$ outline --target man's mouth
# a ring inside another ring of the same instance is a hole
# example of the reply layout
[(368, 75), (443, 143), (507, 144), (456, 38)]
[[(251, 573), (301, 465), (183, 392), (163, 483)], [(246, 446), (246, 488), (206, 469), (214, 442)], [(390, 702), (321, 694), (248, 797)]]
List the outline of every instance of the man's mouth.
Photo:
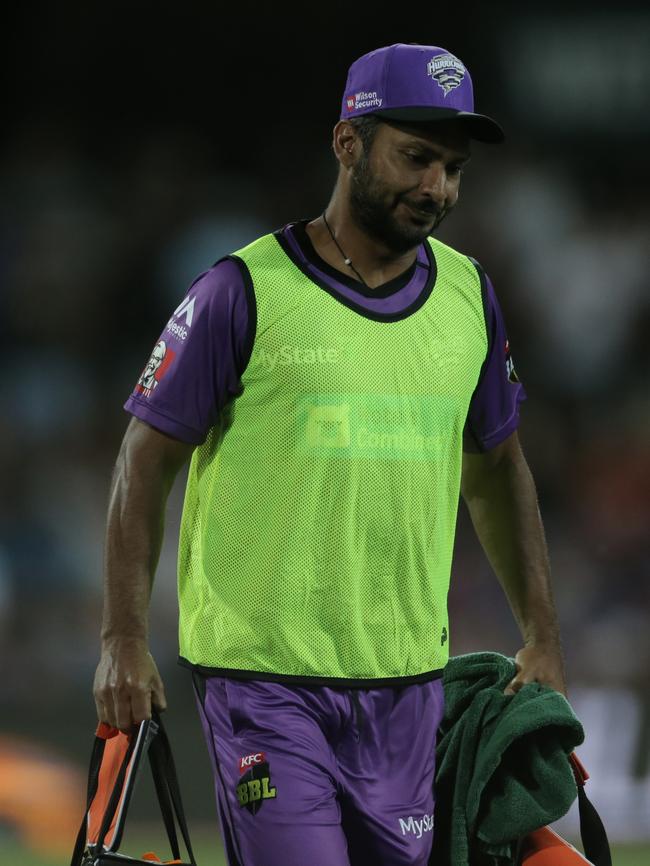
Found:
[(411, 203), (405, 201), (404, 202), (411, 211), (417, 216), (422, 219), (436, 220), (440, 213), (440, 209), (421, 208)]

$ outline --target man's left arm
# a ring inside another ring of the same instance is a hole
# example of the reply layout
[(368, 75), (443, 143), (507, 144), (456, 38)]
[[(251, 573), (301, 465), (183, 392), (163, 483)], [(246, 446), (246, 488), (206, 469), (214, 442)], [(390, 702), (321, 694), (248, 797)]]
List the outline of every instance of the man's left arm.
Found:
[(506, 439), (488, 451), (481, 453), (464, 453), (461, 490), (479, 540), (504, 590), (523, 638), (524, 646), (516, 655), (517, 674), (505, 692), (514, 693), (527, 683), (536, 681), (549, 686), (566, 695), (566, 684), (558, 621), (552, 591), (548, 554), (535, 485), (515, 431)]

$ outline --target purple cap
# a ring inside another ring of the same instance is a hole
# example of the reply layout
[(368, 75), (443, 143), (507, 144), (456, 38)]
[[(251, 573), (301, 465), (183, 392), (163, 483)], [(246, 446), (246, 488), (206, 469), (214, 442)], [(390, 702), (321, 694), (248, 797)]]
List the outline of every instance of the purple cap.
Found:
[(497, 122), (484, 115), (474, 113), (473, 87), (469, 72), (461, 61), (443, 48), (438, 47), (398, 43), (377, 49), (357, 59), (350, 68), (343, 97), (341, 119), (348, 119), (371, 114), (390, 120), (405, 122), (418, 122), (457, 118), (462, 118), (470, 137), (485, 142), (501, 142), (505, 135)]

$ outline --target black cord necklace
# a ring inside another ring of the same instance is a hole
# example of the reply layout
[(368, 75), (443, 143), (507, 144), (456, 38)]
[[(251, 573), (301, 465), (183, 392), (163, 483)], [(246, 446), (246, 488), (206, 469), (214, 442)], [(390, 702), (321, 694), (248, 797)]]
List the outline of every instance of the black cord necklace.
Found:
[(350, 258), (345, 253), (336, 239), (330, 227), (324, 211), (322, 215), (326, 227), (334, 243), (344, 259), (344, 263), (355, 273), (365, 288), (369, 288), (364, 279), (354, 266)]

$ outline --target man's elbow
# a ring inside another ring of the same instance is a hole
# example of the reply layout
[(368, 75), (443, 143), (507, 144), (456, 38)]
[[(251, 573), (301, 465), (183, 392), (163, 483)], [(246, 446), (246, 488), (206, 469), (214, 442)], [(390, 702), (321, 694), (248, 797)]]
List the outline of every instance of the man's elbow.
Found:
[(498, 478), (520, 468), (526, 464), (517, 433), (515, 430), (508, 438), (497, 444), (493, 449), (480, 453), (464, 453), (461, 480), (461, 494), (467, 503), (476, 498), (485, 498)]

